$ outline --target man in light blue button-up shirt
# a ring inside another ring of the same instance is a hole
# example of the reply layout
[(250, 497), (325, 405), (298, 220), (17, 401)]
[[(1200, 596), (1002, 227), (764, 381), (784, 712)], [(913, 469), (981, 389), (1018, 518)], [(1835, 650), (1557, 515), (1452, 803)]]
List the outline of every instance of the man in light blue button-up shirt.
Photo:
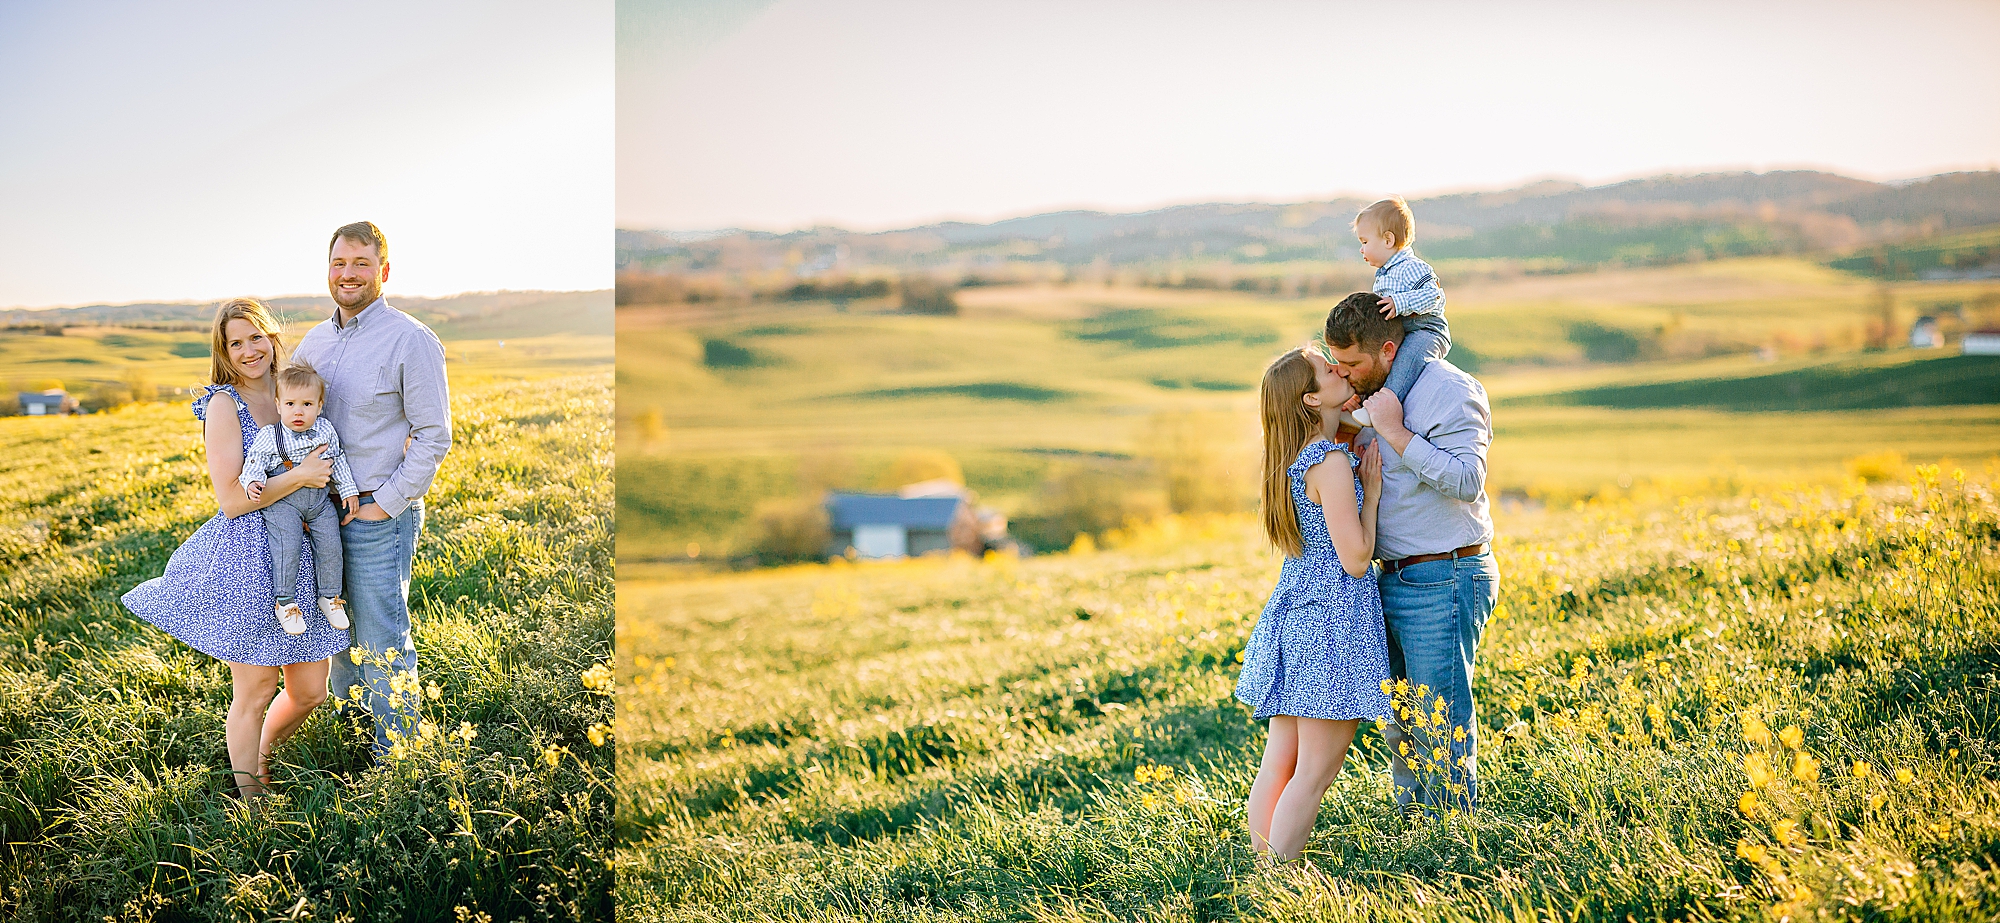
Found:
[(294, 360), (312, 365), (326, 383), (325, 414), (340, 434), (363, 504), (341, 522), (346, 591), (353, 644), (348, 656), (333, 657), (329, 689), (344, 709), (364, 703), (375, 716), (375, 753), (387, 754), (397, 737), (414, 733), (417, 716), (411, 701), (392, 708), (390, 673), (416, 674), (417, 663), (407, 603), (415, 546), (424, 515), (422, 499), (452, 442), (449, 399), (441, 341), (425, 324), (387, 304), (380, 291), (390, 272), (385, 236), (372, 223), (360, 222), (336, 230), (329, 246), (328, 285), (338, 310), (306, 333), (293, 353)]
[[(1487, 396), (1478, 381), (1441, 358), (1423, 365), (1405, 404), (1384, 385), (1406, 334), (1401, 321), (1383, 315), (1379, 295), (1355, 292), (1334, 308), (1325, 324), (1326, 360), (1363, 395), (1373, 426), (1362, 435), (1382, 453), (1383, 481), (1377, 521), (1378, 578), (1388, 636), (1391, 673), (1409, 685), (1403, 701), (1429, 715), (1441, 700), (1447, 721), (1406, 728), (1394, 715), (1384, 728), (1397, 800), (1406, 808), (1419, 801), (1430, 810), (1470, 810), (1477, 804), (1477, 746), (1479, 727), (1471, 693), (1477, 644), (1497, 601), (1499, 577), (1491, 551), (1493, 531), (1485, 485), (1492, 426)], [(1404, 744), (1423, 753), (1449, 751), (1443, 774), (1419, 777), (1402, 756)]]

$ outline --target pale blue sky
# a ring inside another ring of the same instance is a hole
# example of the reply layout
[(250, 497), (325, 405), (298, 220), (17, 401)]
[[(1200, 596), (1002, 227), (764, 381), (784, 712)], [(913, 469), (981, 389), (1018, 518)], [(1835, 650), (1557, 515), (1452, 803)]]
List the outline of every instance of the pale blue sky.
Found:
[(326, 241), (335, 227), (354, 220), (374, 220), (391, 240), (391, 294), (438, 295), (477, 290), (606, 288), (612, 276), (614, 19), (611, 0), (453, 2), (181, 3), (0, 1), (0, 307), (323, 293)]
[(790, 229), (822, 222), (862, 228), (902, 227), (950, 217), (983, 220), (1069, 207), (1137, 209), (1178, 202), (1268, 200), (1501, 188), (1548, 175), (1597, 182), (1668, 172), (1807, 167), (1881, 180), (2000, 166), (2000, 3), (1981, 0), (1730, 2), (1180, 2), (1169, 0), (938, 2), (931, 0), (626, 0), (618, 4), (618, 222), (621, 227)]

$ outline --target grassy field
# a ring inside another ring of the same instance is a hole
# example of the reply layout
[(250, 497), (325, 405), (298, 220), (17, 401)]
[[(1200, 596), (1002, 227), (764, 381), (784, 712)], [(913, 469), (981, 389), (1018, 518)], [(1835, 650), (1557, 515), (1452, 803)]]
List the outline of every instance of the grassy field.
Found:
[[(864, 486), (904, 448), (938, 448), (956, 455), (981, 499), (1017, 516), (1031, 508), (1042, 480), (1076, 464), (1100, 464), (1142, 481), (1144, 445), (1163, 415), (1206, 414), (1232, 468), (1248, 472), (1254, 452), (1253, 384), (1266, 360), (1322, 324), (1328, 299), (1281, 299), (1250, 294), (1077, 286), (987, 286), (960, 291), (961, 317), (896, 314), (880, 300), (621, 308), (619, 315), (621, 561), (684, 559), (690, 544), (723, 557), (743, 550), (745, 524), (759, 499), (795, 494), (810, 483)], [(1885, 287), (1804, 261), (1772, 258), (1553, 276), (1446, 276), (1458, 358), (1475, 365), (1496, 405), (1491, 492), (1568, 499), (1612, 483), (1731, 470), (1762, 478), (1838, 473), (1853, 456), (1898, 450), (1914, 461), (1981, 460), (2000, 452), (1995, 364), (1904, 349), (1858, 351), (1885, 292), (1901, 321), (2000, 293), (2000, 282), (1896, 283)], [(1774, 349), (1776, 361), (1760, 361), (1753, 349)]]
[[(427, 498), (430, 516), (419, 544), (410, 601), (426, 685), (425, 729), (409, 756), (377, 764), (356, 731), (322, 708), (275, 755), (276, 795), (251, 812), (231, 798), (222, 719), (231, 694), (228, 669), (128, 614), (117, 597), (160, 571), (177, 544), (214, 513), (198, 428), (185, 403), (138, 404), (87, 417), (0, 419), (0, 918), (11, 920), (570, 920), (611, 918), (613, 755), (601, 738), (614, 710), (601, 676), (611, 657), (613, 605), (612, 374), (604, 365), (610, 338), (547, 340), (548, 352), (522, 360), (498, 348), (452, 343), (455, 444)], [(102, 368), (109, 335), (0, 343), (17, 369), (42, 347), (95, 341), (76, 368)], [(155, 382), (179, 374), (173, 342), (146, 341), (119, 361), (154, 361)]]
[(1241, 812), (1263, 734), (1231, 696), (1240, 651), (1278, 566), (1243, 519), (1170, 520), (1097, 554), (794, 568), (662, 582), (622, 579), (618, 597), (620, 915), (629, 920), (1163, 921), (1226, 920), (1989, 920), (2000, 914), (2000, 519), (1992, 471), (1920, 470), (1911, 483), (1646, 482), (1559, 510), (1510, 515), (1498, 523), (1502, 602), (1482, 641), (1476, 684), (1484, 805), (1473, 817), (1408, 823), (1391, 810), (1380, 737), (1370, 728), (1328, 798), (1303, 869), (1255, 870)]
[[(197, 388), (208, 379), (209, 349), (206, 331), (158, 330), (106, 326), (67, 327), (61, 337), (28, 330), (0, 330), (0, 401), (12, 402), (15, 392), (53, 381), (75, 394), (85, 394), (95, 386), (123, 384), (135, 373), (152, 385), (173, 389)], [(455, 379), (471, 383), (499, 378), (542, 377), (611, 363), (613, 352), (613, 336), (561, 333), (507, 340), (450, 339), (445, 342)], [(296, 323), (290, 331), (293, 344), (304, 328)]]

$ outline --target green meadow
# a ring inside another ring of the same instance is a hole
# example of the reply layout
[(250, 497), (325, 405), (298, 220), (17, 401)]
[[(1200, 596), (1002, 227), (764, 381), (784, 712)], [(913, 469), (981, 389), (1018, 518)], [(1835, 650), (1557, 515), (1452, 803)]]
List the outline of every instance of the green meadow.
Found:
[(1301, 866), (1261, 870), (1252, 858), (1243, 808), (1264, 733), (1232, 695), (1239, 655), (1278, 570), (1249, 517), (1174, 519), (1123, 533), (1110, 549), (1012, 559), (813, 564), (694, 578), (619, 580), (619, 914), (631, 921), (1168, 921), (1990, 920), (2000, 914), (2000, 514), (1993, 471), (1921, 468), (1905, 481), (1709, 482), (1698, 495), (1614, 489), (1558, 510), (1500, 512), (1496, 545), (1503, 600), (1483, 632), (1475, 681), (1482, 805), (1472, 816), (1407, 820), (1392, 807), (1382, 737), (1367, 723), (1326, 801)]
[[(207, 380), (210, 365), (208, 335), (203, 330), (166, 330), (111, 326), (69, 326), (57, 337), (35, 329), (0, 329), (0, 399), (11, 405), (15, 392), (53, 385), (83, 397), (104, 386), (129, 386), (136, 381), (155, 389), (196, 389)], [(557, 333), (514, 339), (446, 339), (446, 346), (455, 380), (475, 381), (543, 376), (610, 364), (613, 352), (613, 336)], [(289, 332), (295, 341), (305, 328), (295, 322)]]
[[(117, 599), (162, 570), (174, 549), (216, 510), (189, 401), (135, 403), (83, 417), (0, 419), (0, 917), (9, 920), (567, 920), (610, 919), (614, 761), (609, 744), (613, 601), (612, 381), (609, 338), (554, 337), (533, 341), (450, 344), (455, 442), (428, 497), (409, 596), (423, 676), (423, 721), (398, 759), (371, 759), (365, 728), (321, 709), (273, 755), (276, 794), (250, 808), (232, 797), (223, 723), (232, 685), (228, 669), (130, 615)], [(205, 366), (182, 334), (95, 331), (61, 337), (0, 338), (8, 377), (67, 367), (66, 383), (141, 365), (158, 384), (194, 379)]]
[[(1144, 482), (1147, 446), (1174, 419), (1199, 419), (1226, 471), (1247, 472), (1255, 455), (1254, 386), (1265, 362), (1318, 330), (1332, 299), (1078, 284), (975, 287), (959, 291), (959, 316), (904, 315), (888, 299), (622, 307), (619, 312), (620, 558), (629, 564), (742, 554), (746, 524), (759, 501), (827, 486), (870, 487), (903, 451), (925, 447), (952, 453), (983, 500), (1015, 515), (1034, 512), (1044, 480), (1082, 465)], [(1864, 350), (1885, 316), (1902, 330), (1918, 315), (1967, 310), (1969, 325), (2000, 295), (1999, 282), (1877, 282), (1795, 258), (1754, 258), (1665, 267), (1554, 275), (1505, 275), (1475, 263), (1443, 264), (1457, 361), (1481, 375), (1494, 404), (1496, 435), (1488, 490), (1494, 495), (1560, 502), (1624, 482), (1721, 476), (1764, 479), (1841, 473), (1856, 456), (1900, 454), (1904, 462), (1984, 459), (2000, 452), (2000, 368), (1994, 360), (1901, 348)]]

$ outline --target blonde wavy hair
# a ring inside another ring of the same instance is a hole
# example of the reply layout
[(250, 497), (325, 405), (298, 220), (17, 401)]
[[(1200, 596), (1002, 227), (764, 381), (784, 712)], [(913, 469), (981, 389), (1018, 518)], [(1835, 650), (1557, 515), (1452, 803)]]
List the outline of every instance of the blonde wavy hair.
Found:
[(1289, 558), (1303, 555), (1303, 539), (1290, 487), (1288, 469), (1305, 445), (1322, 432), (1320, 413), (1302, 403), (1305, 395), (1317, 391), (1316, 372), (1302, 349), (1292, 349), (1272, 362), (1264, 372), (1260, 386), (1260, 414), (1263, 434), (1262, 459), (1261, 510), (1265, 532), (1272, 545)]
[(249, 322), (267, 337), (273, 346), (268, 368), (275, 370), (281, 366), (286, 352), (284, 346), (279, 324), (266, 305), (254, 298), (236, 298), (223, 303), (218, 308), (212, 328), (211, 345), (211, 383), (218, 385), (236, 385), (241, 383), (241, 377), (228, 358), (227, 324), (232, 320), (240, 319)]

